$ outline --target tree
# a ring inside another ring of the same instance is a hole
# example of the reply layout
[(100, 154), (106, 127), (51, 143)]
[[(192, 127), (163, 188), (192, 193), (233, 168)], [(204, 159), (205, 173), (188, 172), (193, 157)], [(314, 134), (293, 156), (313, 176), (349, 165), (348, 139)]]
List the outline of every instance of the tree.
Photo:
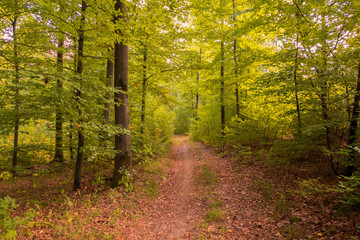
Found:
[[(85, 141), (81, 119), (82, 115), (81, 104), (81, 98), (82, 94), (81, 89), (77, 89), (76, 92), (76, 100), (78, 104), (79, 120), (77, 124), (78, 130), (78, 144), (76, 164), (74, 178), (74, 190), (78, 190), (80, 188), (81, 180), (81, 172), (83, 160)], [(85, 0), (82, 0), (81, 9), (81, 21), (79, 29), (78, 48), (78, 52), (77, 73), (79, 78), (82, 78), (83, 71), (84, 49), (84, 43), (85, 33), (84, 29), (85, 21), (85, 14), (87, 7)], [(80, 87), (81, 88), (81, 84)]]
[[(129, 130), (129, 111), (128, 88), (128, 46), (124, 44), (123, 39), (118, 39), (115, 43), (114, 76), (114, 86), (117, 91), (114, 93), (115, 105), (115, 125), (120, 127), (126, 131)], [(130, 134), (127, 132), (122, 133), (117, 133), (115, 136), (115, 150), (116, 150), (114, 170), (112, 181), (112, 186), (115, 187), (120, 184), (121, 176), (126, 173), (125, 170), (127, 169), (131, 172), (131, 159)], [(115, 6), (115, 24), (119, 25), (126, 22), (125, 15), (125, 4), (121, 0), (117, 0)], [(123, 36), (120, 29), (118, 29), (116, 34)]]

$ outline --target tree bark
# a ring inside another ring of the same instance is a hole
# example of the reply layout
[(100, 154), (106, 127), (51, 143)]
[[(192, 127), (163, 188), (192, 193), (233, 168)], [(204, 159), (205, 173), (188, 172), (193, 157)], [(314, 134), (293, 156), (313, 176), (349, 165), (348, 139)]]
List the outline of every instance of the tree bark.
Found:
[(143, 73), (142, 90), (141, 109), (141, 127), (140, 131), (142, 135), (144, 132), (145, 119), (146, 109), (146, 96), (147, 80), (146, 67), (147, 69), (146, 63), (147, 65), (147, 47), (145, 43), (144, 47), (143, 58)]
[(224, 97), (224, 59), (224, 42), (225, 41), (221, 40), (221, 57), (220, 82), (221, 86), (220, 87), (220, 93), (221, 111), (221, 128), (222, 134), (224, 137), (225, 133), (224, 131), (225, 129), (225, 116)]
[(56, 117), (55, 130), (56, 134), (55, 139), (55, 155), (53, 161), (58, 162), (63, 162), (64, 160), (63, 149), (63, 117), (61, 109), (62, 94), (63, 88), (63, 84), (61, 78), (61, 74), (63, 71), (63, 52), (64, 40), (64, 36), (61, 36), (58, 41), (57, 60), (57, 70), (58, 74), (57, 79), (57, 91), (58, 97), (57, 95)]
[(236, 107), (236, 115), (239, 116), (240, 116), (240, 107), (239, 92), (239, 88), (237, 80), (238, 74), (237, 57), (236, 53), (237, 49), (237, 40), (235, 39), (233, 44), (234, 58), (234, 67), (235, 83), (235, 89)]
[(351, 151), (350, 152), (348, 158), (348, 162), (351, 164), (347, 166), (346, 165), (343, 175), (347, 176), (351, 176), (356, 169), (355, 158), (356, 151), (353, 148), (355, 143), (357, 139), (357, 131), (359, 116), (360, 108), (359, 110), (360, 96), (360, 63), (358, 66), (358, 76), (356, 90), (354, 98), (353, 108), (351, 118), (349, 132), (349, 137), (348, 142), (347, 144)]
[[(299, 45), (299, 41), (300, 27), (299, 22), (300, 14), (298, 10), (298, 8), (295, 14), (296, 18), (296, 27), (297, 31), (296, 36), (296, 50), (294, 58), (294, 79), (295, 93), (296, 109), (297, 113), (298, 129), (298, 134), (301, 139), (302, 136), (302, 130), (301, 115), (299, 99), (298, 95), (299, 90), (298, 85), (298, 74), (297, 76), (298, 65)], [(300, 0), (300, 3), (302, 3), (302, 0)]]
[[(115, 44), (115, 53), (114, 68), (115, 72), (114, 77), (114, 86), (117, 91), (115, 93), (115, 125), (129, 131), (129, 112), (128, 89), (128, 47), (121, 42), (116, 41)], [(130, 139), (130, 135), (127, 133), (123, 134), (117, 133), (115, 136), (115, 149), (117, 152), (114, 160), (115, 164), (111, 187), (115, 187), (120, 184), (121, 178), (124, 175), (127, 168), (132, 175), (132, 169)], [(121, 0), (117, 0), (115, 6), (115, 10), (120, 13), (115, 17), (115, 22), (120, 21), (126, 22), (124, 14), (125, 10), (125, 4)], [(117, 30), (117, 34), (121, 34), (120, 30)]]
[(298, 83), (297, 78), (298, 60), (298, 47), (299, 37), (297, 33), (296, 44), (295, 62), (294, 67), (294, 76), (295, 94), (296, 106), (298, 125), (298, 133), (300, 138), (302, 134), (301, 120), (301, 116), (299, 100), (298, 95)]
[[(195, 121), (198, 121), (199, 120), (198, 116), (199, 100), (199, 87), (200, 75), (200, 71), (198, 71), (196, 80), (197, 88), (196, 86), (196, 91), (195, 108)], [(201, 47), (199, 51), (199, 56), (198, 61), (200, 65), (201, 63), (201, 56), (202, 52)]]
[[(83, 158), (83, 152), (84, 142), (83, 127), (81, 126), (82, 122), (81, 120), (82, 116), (82, 112), (80, 104), (81, 104), (81, 98), (82, 94), (81, 89), (76, 89), (76, 98), (78, 105), (78, 111), (79, 117), (78, 124), (78, 147), (76, 163), (75, 169), (74, 184), (74, 190), (79, 190), (81, 183), (81, 173)], [(83, 61), (84, 55), (83, 51), (84, 47), (84, 39), (85, 35), (84, 33), (85, 17), (85, 13), (87, 6), (85, 0), (82, 0), (81, 13), (81, 24), (79, 29), (78, 50), (77, 73), (80, 78), (80, 87), (81, 87), (83, 68)]]
[(12, 163), (12, 171), (14, 175), (16, 172), (16, 168), (18, 161), (18, 140), (19, 136), (20, 114), (20, 90), (18, 85), (20, 84), (19, 66), (18, 53), (17, 31), (17, 22), (18, 18), (16, 15), (12, 23), (13, 37), (14, 48), (13, 46), (14, 60), (14, 65), (15, 77), (14, 81), (15, 85), (15, 111), (14, 132), (13, 152)]
[(325, 19), (325, 15), (323, 12), (322, 17), (322, 26), (321, 24), (322, 32), (322, 36), (323, 54), (322, 52), (323, 58), (323, 66), (321, 70), (320, 71), (319, 77), (321, 84), (320, 82), (320, 87), (321, 91), (319, 95), (320, 96), (322, 112), (323, 118), (325, 123), (324, 128), (325, 128), (326, 140), (326, 144), (327, 148), (330, 153), (330, 161), (331, 167), (335, 175), (338, 175), (337, 167), (335, 165), (333, 160), (332, 147), (332, 140), (330, 134), (330, 128), (329, 124), (330, 120), (328, 112), (329, 87), (329, 86), (328, 82), (326, 78), (327, 64), (326, 47), (325, 49), (326, 44), (326, 40), (325, 38), (327, 34)]
[[(237, 41), (235, 38), (233, 44), (234, 63), (234, 67), (235, 83), (235, 89), (236, 107), (236, 115), (239, 116), (240, 116), (240, 110), (239, 93), (239, 88), (237, 80), (238, 74), (237, 54)], [(234, 15), (233, 19), (234, 23), (236, 22), (236, 18), (235, 13), (236, 9), (235, 0), (233, 0), (233, 5)]]

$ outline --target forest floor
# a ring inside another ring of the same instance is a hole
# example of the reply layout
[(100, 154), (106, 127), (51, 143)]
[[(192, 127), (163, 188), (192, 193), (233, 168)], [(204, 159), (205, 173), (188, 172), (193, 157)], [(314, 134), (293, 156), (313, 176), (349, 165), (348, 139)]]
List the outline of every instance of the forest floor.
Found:
[(299, 239), (359, 239), (359, 233), (356, 228), (360, 221), (359, 214), (354, 212), (340, 217), (333, 208), (337, 202), (337, 194), (314, 191), (325, 186), (324, 182), (329, 185), (336, 183), (327, 171), (321, 174), (311, 164), (291, 167), (270, 167), (259, 161), (259, 155), (244, 151), (235, 151), (229, 148), (215, 148), (191, 140), (186, 136), (175, 136), (170, 150), (162, 159), (137, 166), (135, 185), (125, 188), (109, 189), (105, 176), (85, 174), (83, 191), (73, 193), (71, 189), (71, 172), (64, 165), (62, 170), (49, 175), (20, 178), (5, 183), (0, 186), (1, 197), (6, 194), (16, 199), (20, 206), (17, 210), (18, 216), (31, 209), (33, 219), (18, 229), (18, 239), (160, 239)]

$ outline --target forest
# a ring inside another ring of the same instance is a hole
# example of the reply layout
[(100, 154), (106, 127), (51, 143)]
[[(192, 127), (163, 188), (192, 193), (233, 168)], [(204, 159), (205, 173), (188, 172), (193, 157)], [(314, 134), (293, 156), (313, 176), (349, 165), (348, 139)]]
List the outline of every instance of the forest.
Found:
[(360, 109), (360, 1), (353, 0), (59, 0), (4, 0), (0, 5), (0, 239), (353, 239), (360, 240), (360, 143), (358, 126)]

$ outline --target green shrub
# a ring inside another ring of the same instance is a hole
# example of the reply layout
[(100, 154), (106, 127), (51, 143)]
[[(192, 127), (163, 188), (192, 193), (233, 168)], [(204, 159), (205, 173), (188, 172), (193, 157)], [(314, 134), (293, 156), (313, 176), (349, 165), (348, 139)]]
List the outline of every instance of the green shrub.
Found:
[(267, 158), (267, 163), (270, 165), (288, 165), (290, 162), (298, 160), (303, 159), (312, 152), (315, 148), (304, 140), (305, 141), (301, 141), (298, 139), (294, 139), (290, 140), (283, 140), (275, 141), (271, 148), (270, 149), (270, 155), (268, 159)]
[(326, 185), (322, 184), (319, 182), (319, 178), (316, 178), (312, 179), (306, 179), (300, 180), (300, 178), (297, 182), (298, 186), (298, 189), (293, 192), (299, 194), (303, 197), (307, 198), (313, 195), (321, 193), (325, 193), (327, 190), (328, 189)]
[(350, 177), (348, 177), (342, 176), (343, 180), (339, 182), (338, 189), (337, 187), (336, 191), (342, 193), (341, 201), (343, 204), (358, 208), (360, 207), (360, 174), (358, 173)]
[(15, 201), (15, 200), (11, 198), (7, 195), (4, 199), (0, 199), (0, 235), (1, 239), (16, 239), (17, 233), (16, 229), (18, 226), (26, 224), (31, 218), (29, 213), (25, 214), (26, 215), (22, 218), (18, 217), (19, 216), (13, 217), (12, 218), (11, 213), (15, 211), (15, 210), (18, 206)]

